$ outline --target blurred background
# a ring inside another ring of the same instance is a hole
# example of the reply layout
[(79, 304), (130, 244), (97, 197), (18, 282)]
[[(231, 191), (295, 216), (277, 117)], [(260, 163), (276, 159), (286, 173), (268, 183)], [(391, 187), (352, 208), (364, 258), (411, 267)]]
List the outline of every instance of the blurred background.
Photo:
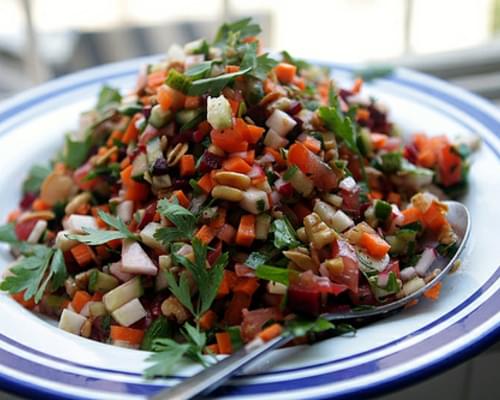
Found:
[[(500, 0), (251, 0), (185, 0), (177, 1), (155, 0), (0, 0), (0, 99), (55, 77), (93, 66), (134, 57), (165, 52), (171, 44), (188, 42), (203, 36), (212, 37), (220, 22), (251, 16), (262, 26), (265, 47), (277, 50), (286, 49), (296, 57), (347, 63), (378, 63), (407, 66), (441, 77), (490, 99), (500, 106)], [(500, 361), (500, 344), (479, 356), (445, 373), (412, 387), (381, 398), (385, 400), (458, 399), (500, 399), (499, 367)], [(18, 399), (0, 392), (0, 399)]]
[(173, 1), (149, 0), (0, 0), (0, 97), (5, 97), (20, 90), (54, 77), (92, 66), (139, 56), (165, 52), (172, 43), (182, 43), (213, 34), (215, 27), (223, 21), (251, 15), (264, 27), (264, 44), (271, 49), (286, 49), (296, 56), (307, 58), (362, 63), (381, 62), (408, 66), (442, 77), (500, 103), (500, 0), (310, 0), (304, 1), (276, 0), (191, 0)]

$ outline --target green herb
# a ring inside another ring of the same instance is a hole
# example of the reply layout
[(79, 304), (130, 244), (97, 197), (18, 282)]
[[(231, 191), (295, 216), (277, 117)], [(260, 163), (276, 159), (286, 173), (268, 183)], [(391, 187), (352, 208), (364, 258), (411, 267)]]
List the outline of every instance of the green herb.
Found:
[(228, 261), (228, 254), (224, 252), (215, 262), (210, 269), (206, 269), (207, 246), (203, 245), (201, 241), (195, 238), (192, 243), (195, 260), (192, 262), (184, 256), (173, 253), (173, 260), (186, 268), (192, 276), (199, 291), (199, 299), (197, 303), (193, 304), (186, 270), (180, 275), (179, 283), (170, 271), (167, 272), (167, 279), (170, 290), (177, 298), (194, 316), (197, 320), (209, 309), (217, 293), (221, 280), (222, 282), (224, 268)]
[(180, 132), (185, 132), (183, 131), (189, 130), (196, 127), (200, 123), (206, 119), (206, 113), (205, 111), (200, 109), (194, 118), (183, 124), (180, 128)]
[(34, 297), (35, 304), (40, 301), (47, 288), (51, 291), (55, 291), (64, 284), (67, 274), (64, 258), (61, 250), (57, 250), (42, 246), (34, 246), (30, 255), (23, 258), (18, 259), (14, 266), (10, 268), (11, 275), (7, 276), (0, 284), (0, 290), (8, 292), (12, 294), (24, 291), (24, 299), (28, 300)]
[(186, 94), (191, 84), (191, 80), (189, 77), (174, 69), (171, 69), (168, 74), (166, 81), (166, 84), (172, 88), (179, 91)]
[(353, 71), (353, 74), (361, 78), (366, 82), (371, 81), (375, 79), (382, 78), (390, 76), (394, 72), (394, 68), (392, 66), (384, 65), (377, 66), (369, 66), (365, 68), (357, 69)]
[(154, 235), (155, 239), (167, 245), (172, 242), (182, 240), (187, 240), (192, 238), (196, 225), (196, 219), (195, 215), (185, 208), (179, 205), (177, 200), (175, 197), (172, 203), (166, 199), (162, 199), (158, 202), (158, 206), (157, 208), (159, 213), (175, 225), (175, 227), (166, 227), (158, 229)]
[(244, 49), (244, 55), (241, 63), (240, 68), (243, 69), (250, 67), (251, 69), (250, 75), (256, 78), (261, 80), (265, 80), (271, 70), (277, 65), (277, 61), (269, 57), (267, 53), (257, 56), (257, 42), (253, 42), (246, 45)]
[(16, 234), (15, 229), (15, 225), (14, 223), (11, 223), (0, 226), (0, 242), (5, 242), (11, 244), (15, 244), (19, 241)]
[(205, 78), (210, 72), (214, 63), (214, 61), (205, 61), (198, 64), (191, 66), (185, 71), (185, 75), (189, 77), (193, 81), (198, 79)]
[(232, 347), (233, 351), (234, 352), (238, 350), (245, 345), (244, 344), (244, 343), (241, 336), (241, 330), (239, 326), (231, 326), (233, 327), (228, 327), (226, 330), (230, 337)]
[(391, 215), (392, 211), (392, 207), (388, 202), (381, 200), (376, 200), (374, 205), (374, 209), (375, 217), (380, 220), (384, 221)]
[(305, 69), (309, 69), (311, 66), (309, 63), (303, 60), (298, 59), (294, 58), (286, 51), (282, 51), (281, 54), (284, 62), (295, 65), (296, 66), (298, 71)]
[(141, 350), (152, 351), (153, 345), (154, 340), (158, 339), (171, 337), (173, 333), (173, 326), (164, 316), (160, 316), (149, 326), (145, 334), (141, 346)]
[(294, 164), (292, 165), (291, 165), (283, 175), (283, 180), (288, 181), (294, 176), (298, 169), (298, 167)]
[(273, 185), (274, 183), (279, 177), (271, 168), (266, 170), (265, 169), (266, 176), (270, 185)]
[(137, 235), (133, 234), (119, 217), (113, 216), (99, 209), (98, 213), (99, 217), (108, 225), (116, 229), (116, 231), (95, 229), (83, 227), (83, 229), (86, 234), (83, 235), (79, 234), (68, 234), (66, 235), (68, 239), (75, 240), (90, 245), (98, 245), (106, 243), (112, 240), (121, 239), (125, 239), (138, 240)]
[(118, 108), (118, 112), (123, 115), (130, 116), (132, 116), (139, 112), (143, 111), (143, 105), (138, 103), (134, 103), (130, 104), (125, 104), (121, 106)]
[(73, 140), (68, 134), (66, 137), (66, 146), (65, 146), (63, 159), (65, 164), (72, 169), (76, 169), (86, 161), (91, 147), (91, 136), (88, 134), (84, 141)]
[(207, 93), (213, 96), (219, 95), (222, 90), (226, 86), (233, 80), (237, 77), (244, 75), (250, 72), (253, 69), (249, 67), (236, 72), (219, 75), (219, 76), (202, 79), (192, 82), (189, 86), (186, 94), (190, 96), (198, 96)]
[(120, 176), (120, 163), (109, 163), (111, 164), (96, 166), (88, 172), (84, 179), (88, 181), (100, 176), (105, 176), (114, 180), (118, 180)]
[(315, 320), (305, 319), (301, 318), (297, 318), (290, 321), (286, 326), (286, 331), (293, 335), (295, 337), (301, 337), (313, 332), (316, 333), (322, 332), (328, 330), (334, 329), (336, 326), (329, 321), (320, 317)]
[(283, 218), (281, 219), (275, 219), (272, 224), (271, 230), (274, 234), (274, 246), (279, 249), (290, 248), (294, 248), (300, 245), (300, 243), (297, 238), (296, 233), (287, 218)]
[(381, 157), (381, 167), (382, 171), (388, 173), (392, 173), (396, 172), (400, 170), (402, 165), (402, 154), (399, 152), (390, 152), (383, 154)]
[(26, 179), (24, 180), (22, 189), (24, 193), (35, 193), (39, 192), (41, 186), (46, 177), (53, 171), (49, 168), (44, 166), (34, 165), (30, 170)]
[(299, 274), (295, 271), (285, 268), (281, 268), (263, 264), (257, 266), (255, 272), (257, 277), (261, 279), (280, 283), (286, 286), (290, 285), (289, 284), (289, 279), (290, 275)]
[(106, 85), (102, 87), (98, 96), (98, 101), (96, 107), (97, 110), (102, 112), (110, 108), (110, 106), (116, 105), (120, 103), (122, 98), (119, 91), (109, 86)]
[(219, 29), (214, 39), (213, 44), (220, 47), (226, 45), (226, 43), (232, 36), (236, 36), (240, 39), (242, 39), (258, 35), (261, 31), (260, 25), (251, 23), (251, 18), (245, 18), (232, 23), (224, 23)]
[(437, 245), (436, 250), (441, 256), (449, 258), (453, 257), (456, 253), (458, 249), (458, 244), (455, 242), (452, 243), (447, 245), (443, 244)]
[(264, 248), (259, 251), (255, 251), (251, 253), (250, 254), (244, 264), (250, 267), (253, 268), (259, 267), (257, 266), (264, 264), (268, 261), (275, 255), (276, 255), (277, 250), (273, 248)]

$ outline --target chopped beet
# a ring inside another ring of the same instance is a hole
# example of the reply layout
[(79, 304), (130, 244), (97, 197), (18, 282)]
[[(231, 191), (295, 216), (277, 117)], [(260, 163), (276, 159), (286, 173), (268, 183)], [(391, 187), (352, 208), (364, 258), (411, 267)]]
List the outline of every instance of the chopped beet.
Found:
[(172, 189), (175, 190), (181, 190), (185, 192), (186, 193), (192, 190), (192, 189), (189, 183), (189, 180), (185, 178), (174, 178), (172, 182)]
[(199, 172), (204, 173), (206, 173), (212, 171), (212, 170), (221, 168), (222, 164), (222, 157), (219, 156), (212, 153), (207, 150), (206, 149), (204, 153), (203, 153), (201, 161), (198, 167)]
[(34, 193), (29, 193), (29, 192), (24, 195), (19, 204), (19, 205), (22, 210), (26, 210), (30, 208), (32, 204), (37, 197), (38, 196)]
[(174, 135), (171, 141), (171, 145), (174, 146), (179, 143), (185, 143), (193, 141), (193, 130), (185, 130), (187, 131), (180, 132)]
[(142, 112), (145, 118), (147, 119), (149, 118), (151, 113), (152, 107), (151, 105), (147, 105), (143, 107)]
[(293, 116), (294, 115), (298, 114), (302, 109), (303, 108), (301, 103), (298, 101), (294, 101), (291, 105), (287, 112), (289, 114)]
[(320, 291), (315, 288), (308, 288), (295, 284), (291, 284), (288, 289), (287, 296), (287, 303), (290, 309), (295, 312), (302, 313), (309, 315), (318, 315), (320, 312)]
[(157, 159), (156, 160), (152, 169), (152, 175), (155, 176), (159, 176), (164, 175), (168, 173), (168, 165), (166, 159), (162, 157)]
[(156, 201), (152, 203), (147, 207), (146, 208), (144, 214), (137, 228), (139, 230), (143, 229), (146, 225), (153, 221), (155, 215), (156, 213), (157, 203)]
[(252, 120), (255, 124), (260, 126), (264, 126), (267, 119), (267, 117), (266, 108), (262, 106), (257, 105), (252, 107), (251, 107), (247, 110), (247, 114)]

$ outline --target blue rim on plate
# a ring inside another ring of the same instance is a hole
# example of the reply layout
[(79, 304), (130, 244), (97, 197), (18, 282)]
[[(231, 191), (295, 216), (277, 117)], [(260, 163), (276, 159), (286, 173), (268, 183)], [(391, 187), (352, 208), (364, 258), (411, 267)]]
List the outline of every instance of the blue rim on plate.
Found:
[[(500, 288), (498, 284), (500, 268), (497, 268), (487, 282), (455, 308), (431, 323), (413, 332), (411, 336), (418, 339), (397, 352), (387, 352), (388, 348), (404, 342), (408, 337), (403, 337), (378, 347), (346, 358), (311, 366), (243, 376), (234, 380), (213, 394), (220, 396), (234, 396), (271, 395), (285, 390), (283, 380), (268, 381), (267, 377), (285, 375), (287, 395), (295, 397), (320, 398), (343, 398), (354, 395), (366, 395), (394, 389), (426, 377), (438, 370), (449, 368), (482, 350), (500, 337), (500, 320), (498, 310), (500, 302)], [(91, 394), (81, 395), (41, 384), (31, 378), (35, 376), (42, 381), (60, 382), (67, 387), (81, 388), (83, 392), (95, 390), (110, 395), (129, 395), (144, 396), (153, 394), (162, 388), (158, 383), (140, 381), (139, 374), (89, 367), (40, 352), (0, 334), (0, 361), (2, 366), (19, 373), (17, 377), (0, 371), (0, 388), (30, 396), (71, 399), (89, 398)], [(483, 126), (497, 137), (484, 135), (483, 140), (500, 160), (500, 112), (482, 99), (437, 79), (415, 72), (401, 69), (381, 81), (395, 84), (453, 107)], [(0, 136), (23, 122), (15, 117), (35, 106), (80, 88), (120, 78), (134, 78), (139, 64), (158, 59), (150, 57), (98, 67), (63, 77), (21, 94), (0, 106), (0, 124), (4, 124)], [(347, 378), (360, 382), (331, 393), (328, 389), (332, 383)], [(338, 364), (361, 356), (373, 356), (367, 362), (351, 367), (337, 368)], [(46, 365), (45, 360), (80, 369), (81, 373), (70, 372)], [(439, 110), (470, 130), (466, 121), (442, 108)], [(453, 345), (448, 352), (432, 355), (434, 349), (449, 344)], [(348, 73), (353, 69), (342, 65), (327, 64), (335, 70)], [(423, 354), (429, 355), (428, 359), (398, 370)], [(388, 367), (395, 369), (394, 373), (378, 377), (377, 373)], [(313, 375), (300, 377), (307, 370), (318, 371)], [(442, 328), (432, 335), (425, 335), (432, 328)], [(27, 358), (25, 354), (36, 357), (36, 361)], [(99, 378), (99, 373), (106, 373), (106, 378)], [(22, 350), (23, 355), (17, 354), (14, 349)], [(257, 382), (252, 382), (249, 378), (257, 378)], [(175, 375), (172, 379), (184, 379)]]

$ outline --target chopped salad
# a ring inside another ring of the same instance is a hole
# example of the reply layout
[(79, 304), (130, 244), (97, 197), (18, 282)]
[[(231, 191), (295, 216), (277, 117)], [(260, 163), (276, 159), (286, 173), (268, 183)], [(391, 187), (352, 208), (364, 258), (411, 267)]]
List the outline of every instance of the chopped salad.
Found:
[(258, 26), (247, 19), (222, 26), (212, 41), (200, 40), (170, 49), (165, 60), (141, 68), (134, 90), (125, 94), (104, 85), (94, 108), (81, 115), (79, 128), (66, 136), (63, 148), (48, 166), (33, 166), (23, 185), (23, 196), (18, 208), (9, 214), (8, 223), (0, 227), (0, 240), (9, 244), (16, 259), (6, 270), (0, 288), (29, 310), (57, 319), (62, 330), (104, 343), (155, 351), (147, 376), (166, 375), (184, 355), (206, 364), (205, 354), (228, 354), (257, 337), (266, 340), (279, 334), (285, 326), (303, 334), (331, 329), (335, 326), (317, 316), (326, 311), (346, 311), (388, 303), (420, 289), (439, 272), (431, 268), (435, 259), (453, 253), (457, 238), (446, 218), (447, 208), (440, 199), (456, 195), (466, 188), (470, 146), (451, 142), (446, 136), (427, 136), (421, 132), (403, 140), (383, 104), (362, 94), (363, 79), (356, 79), (352, 87), (339, 89), (331, 79), (329, 71), (294, 58), (285, 52), (273, 57), (262, 51)]

